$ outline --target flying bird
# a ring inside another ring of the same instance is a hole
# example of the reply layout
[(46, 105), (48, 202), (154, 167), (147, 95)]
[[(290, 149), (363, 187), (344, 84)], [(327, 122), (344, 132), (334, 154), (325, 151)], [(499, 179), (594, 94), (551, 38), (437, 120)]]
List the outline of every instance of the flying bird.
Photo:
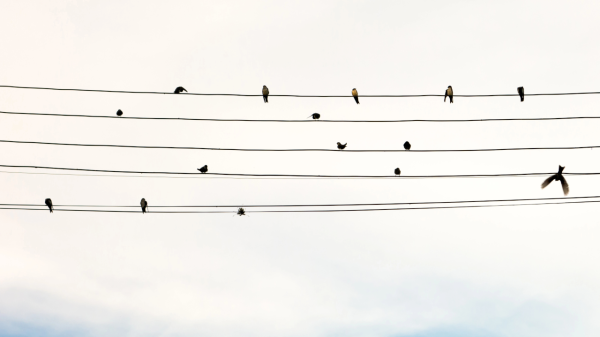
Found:
[(449, 97), (450, 99), (450, 103), (453, 103), (453, 90), (451, 86), (448, 86), (448, 87), (445, 92), (444, 101), (445, 103), (446, 101), (446, 97)]
[(204, 166), (198, 169), (198, 171), (200, 171), (201, 173), (205, 173), (209, 170), (208, 169), (207, 165), (204, 165)]
[(179, 94), (184, 91), (187, 92), (187, 90), (181, 86), (180, 86), (176, 88), (174, 92), (175, 94)]
[(146, 198), (142, 198), (140, 203), (143, 213), (146, 213), (147, 211), (148, 204), (146, 200), (144, 199)]
[(268, 100), (269, 90), (266, 85), (263, 85), (262, 93), (264, 101), (264, 103), (268, 103)]
[(117, 116), (122, 116), (123, 114), (122, 110), (120, 108), (116, 113)]
[(411, 145), (407, 140), (404, 144), (404, 148), (405, 150), (409, 150), (411, 149)]
[(524, 87), (518, 87), (517, 90), (520, 97), (522, 103), (524, 101), (524, 97), (525, 93), (524, 92)]
[(46, 198), (48, 199), (45, 199), (45, 203), (49, 209), (51, 214), (52, 212), (53, 214), (53, 206), (52, 202), (50, 198)]
[(355, 87), (354, 89), (353, 87), (352, 91), (352, 95), (354, 98), (357, 104), (361, 104), (359, 102), (358, 96), (358, 93)]
[(312, 117), (312, 119), (316, 120), (320, 119), (320, 114), (318, 113), (314, 113), (310, 116), (308, 117)]
[(397, 167), (394, 171), (395, 176), (396, 175), (400, 175), (401, 174), (401, 170), (398, 168)]
[(342, 150), (346, 148), (347, 144), (346, 142), (346, 144), (342, 144), (339, 142), (337, 142), (337, 146), (339, 150)]
[(569, 191), (569, 187), (567, 182), (562, 173), (565, 167), (559, 165), (559, 169), (557, 173), (553, 175), (548, 178), (542, 183), (541, 188), (543, 189), (549, 185), (552, 181), (560, 181), (565, 196), (568, 195)]
[(245, 215), (245, 211), (244, 208), (239, 208), (237, 212), (237, 215), (241, 216)]

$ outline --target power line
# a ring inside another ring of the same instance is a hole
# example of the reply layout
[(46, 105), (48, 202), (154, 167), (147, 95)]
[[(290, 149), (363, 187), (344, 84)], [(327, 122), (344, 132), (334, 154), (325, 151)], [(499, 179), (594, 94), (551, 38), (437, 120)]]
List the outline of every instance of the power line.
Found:
[[(0, 85), (3, 88), (26, 89), (64, 91), (91, 92), (114, 93), (141, 94), (181, 95), (180, 96), (190, 95), (203, 96), (226, 96), (249, 97), (259, 97), (264, 96), (261, 94), (243, 94), (221, 93), (194, 93), (176, 94), (172, 92), (138, 91), (105, 90), (97, 89), (84, 89), (64, 88), (42, 87), (24, 86), (4, 85)], [(270, 97), (291, 97), (314, 98), (351, 98), (351, 95), (308, 95), (286, 94), (269, 94)], [(361, 97), (384, 98), (397, 98), (420, 97), (444, 97), (444, 94), (416, 94), (412, 95), (358, 95)], [(525, 96), (553, 96), (576, 95), (583, 95), (600, 94), (600, 92), (572, 92), (570, 93), (549, 93), (525, 94)], [(454, 97), (499, 97), (520, 96), (517, 94), (490, 94), (468, 95), (456, 95), (455, 93)]]
[(600, 119), (600, 116), (584, 116), (562, 117), (526, 118), (495, 118), (473, 119), (417, 119), (395, 120), (335, 120), (321, 119), (317, 120), (311, 119), (291, 120), (265, 119), (228, 119), (206, 118), (161, 117), (109, 116), (97, 115), (67, 114), (37, 113), (0, 111), (1, 114), (59, 117), (97, 118), (114, 119), (149, 120), (184, 121), (219, 122), (270, 122), (293, 123), (411, 123), (420, 122), (443, 123), (485, 122), (531, 121), (573, 120)]
[[(223, 176), (252, 177), (294, 177), (327, 178), (360, 178), (383, 179), (414, 179), (437, 178), (483, 178), (506, 177), (544, 176), (554, 175), (557, 172), (545, 173), (521, 173), (499, 174), (476, 174), (454, 175), (405, 175), (401, 176), (389, 175), (313, 175), (291, 174), (251, 174), (229, 173), (211, 173), (189, 172), (150, 171), (105, 170), (101, 169), (70, 168), (60, 167), (21, 165), (12, 165), (0, 164), (0, 167), (15, 168), (22, 168), (39, 169), (73, 171), (95, 172), (116, 173), (139, 174), (185, 175), (202, 176), (208, 175)], [(562, 175), (574, 175), (579, 176), (600, 175), (600, 172), (582, 173), (571, 173), (563, 172)]]
[[(388, 206), (411, 205), (453, 204), (484, 203), (514, 202), (537, 201), (562, 200), (587, 199), (595, 199), (600, 198), (600, 196), (581, 196), (577, 197), (558, 197), (536, 198), (497, 199), (477, 200), (449, 201), (406, 202), (386, 203), (353, 203), (335, 204), (331, 203), (327, 204), (254, 204), (246, 205), (242, 204), (222, 205), (152, 205), (153, 208), (237, 208), (241, 207), (246, 208), (285, 208), (308, 207), (346, 207), (369, 206)], [(139, 208), (141, 205), (133, 205), (129, 206), (123, 205), (83, 205), (55, 204), (54, 207), (79, 207), (102, 208)], [(46, 208), (44, 204), (22, 204), (0, 203), (0, 206), (40, 207)]]
[[(416, 210), (448, 209), (469, 208), (509, 207), (522, 206), (550, 205), (569, 204), (574, 204), (595, 203), (600, 202), (600, 200), (587, 200), (585, 201), (563, 202), (537, 203), (522, 204), (524, 203), (497, 205), (476, 205), (452, 206), (414, 207), (392, 208), (357, 209), (336, 209), (314, 210), (275, 210), (253, 211), (246, 211), (246, 213), (326, 213), (349, 212), (389, 211)], [(54, 209), (55, 212), (78, 212), (101, 213), (140, 213), (140, 211), (112, 210), (75, 209)], [(150, 211), (146, 214), (191, 214), (214, 213), (224, 213), (235, 214), (235, 211)], [(0, 210), (14, 210), (37, 211), (43, 211), (48, 212), (48, 209), (38, 208), (1, 207)]]
[(347, 149), (343, 150), (333, 149), (262, 149), (240, 148), (193, 147), (187, 146), (159, 146), (137, 145), (101, 144), (66, 143), (29, 141), (4, 140), (0, 140), (0, 143), (27, 144), (38, 145), (64, 146), (85, 147), (99, 147), (122, 148), (147, 149), (193, 150), (220, 151), (257, 152), (336, 152), (340, 153), (344, 152), (357, 153), (383, 153), (387, 152), (422, 153), (464, 152), (486, 152), (509, 151), (536, 150), (571, 150), (600, 148), (600, 145), (562, 147), (531, 147), (509, 148), (468, 149), (443, 149), (421, 150), (387, 149), (377, 149), (357, 150)]

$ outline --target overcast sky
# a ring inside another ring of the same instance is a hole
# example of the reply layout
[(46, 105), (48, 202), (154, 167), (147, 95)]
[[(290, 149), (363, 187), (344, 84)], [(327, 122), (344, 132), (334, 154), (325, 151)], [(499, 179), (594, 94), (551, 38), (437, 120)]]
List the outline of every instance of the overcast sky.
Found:
[[(0, 211), (0, 336), (369, 336), (420, 337), (597, 336), (600, 332), (600, 246), (596, 204), (438, 210), (304, 214), (152, 214), (152, 205), (361, 203), (562, 197), (559, 183), (541, 190), (542, 177), (489, 179), (363, 180), (182, 179), (24, 174), (47, 171), (2, 169), (0, 173), (0, 203), (42, 204), (49, 197), (57, 204), (138, 205), (141, 198), (148, 200), (151, 214), (125, 214)], [(590, 1), (204, 1), (2, 1), (0, 14), (0, 85), (169, 92), (182, 85), (190, 92), (259, 94), (266, 84), (272, 94), (349, 95), (353, 87), (361, 94), (441, 94), (451, 84), (456, 94), (515, 94), (519, 85), (528, 93), (600, 91), (599, 2)], [(336, 142), (348, 143), (348, 149), (398, 149), (408, 139), (415, 149), (450, 149), (600, 145), (596, 120), (481, 123), (233, 123), (71, 118), (0, 115), (0, 139), (55, 142), (246, 148), (335, 148)], [(287, 153), (56, 147), (37, 145), (0, 144), (0, 164), (54, 166), (122, 170), (193, 172), (207, 163), (211, 172), (367, 175), (387, 175), (399, 166), (405, 175), (553, 172), (562, 164), (568, 172), (600, 172), (599, 150), (450, 153)], [(222, 97), (64, 92), (0, 88), (0, 111), (111, 115), (121, 108), (127, 116), (209, 118), (302, 119), (317, 111), (325, 119), (426, 119), (584, 116), (598, 114), (599, 96), (528, 96), (522, 104), (517, 97), (457, 98), (451, 106), (440, 98), (361, 98), (360, 106), (350, 98), (270, 98), (266, 105), (260, 97)], [(598, 195), (599, 178), (568, 176), (572, 196)]]

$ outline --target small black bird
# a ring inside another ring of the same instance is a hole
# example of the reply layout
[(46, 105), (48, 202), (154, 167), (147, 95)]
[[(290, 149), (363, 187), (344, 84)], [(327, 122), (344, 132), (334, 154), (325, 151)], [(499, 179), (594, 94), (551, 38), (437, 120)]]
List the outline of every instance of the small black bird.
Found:
[(446, 101), (446, 97), (449, 97), (450, 99), (450, 103), (453, 103), (453, 90), (451, 86), (448, 86), (448, 87), (445, 92), (444, 101), (445, 103)]
[(346, 148), (347, 144), (348, 143), (342, 144), (339, 142), (337, 142), (337, 146), (339, 150), (342, 150)]
[(123, 114), (122, 110), (120, 108), (116, 113), (117, 116), (122, 116)]
[(314, 113), (310, 116), (308, 117), (312, 117), (312, 119), (316, 120), (320, 119), (320, 114), (318, 113)]
[(354, 98), (357, 104), (361, 104), (359, 103), (358, 94), (356, 88), (353, 88), (352, 91), (352, 95)]
[(518, 92), (519, 95), (522, 103), (524, 100), (524, 87), (519, 87), (517, 88)]
[(405, 150), (409, 150), (411, 149), (411, 145), (407, 140), (404, 144), (404, 148)]
[(49, 209), (51, 214), (52, 212), (53, 214), (53, 206), (52, 202), (50, 198), (46, 198), (48, 199), (45, 199), (45, 203)]
[(268, 103), (268, 100), (269, 90), (266, 85), (263, 85), (262, 93), (263, 95), (264, 103)]
[(200, 171), (201, 173), (205, 173), (209, 170), (208, 169), (207, 165), (204, 165), (204, 166), (198, 169), (198, 171)]
[(398, 168), (397, 167), (394, 171), (395, 175), (400, 175), (401, 174), (401, 170)]
[(245, 211), (244, 208), (239, 208), (237, 212), (237, 215), (241, 216), (245, 215)]
[(560, 181), (565, 196), (568, 195), (569, 191), (569, 187), (567, 182), (562, 173), (565, 167), (559, 165), (559, 169), (557, 173), (553, 175), (548, 178), (542, 183), (541, 188), (543, 189), (549, 185), (552, 181)]
[(187, 92), (187, 90), (181, 86), (180, 86), (176, 88), (174, 92), (175, 94), (179, 94), (183, 92), (183, 91)]
[(146, 213), (147, 211), (148, 204), (146, 200), (144, 199), (146, 198), (142, 198), (140, 203), (143, 213)]

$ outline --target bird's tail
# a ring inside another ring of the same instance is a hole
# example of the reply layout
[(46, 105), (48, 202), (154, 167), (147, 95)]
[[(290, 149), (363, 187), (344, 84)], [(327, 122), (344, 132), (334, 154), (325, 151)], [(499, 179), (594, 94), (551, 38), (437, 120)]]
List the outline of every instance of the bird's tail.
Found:
[(444, 97), (444, 102), (446, 102), (446, 98), (447, 96)]
[(359, 101), (358, 97), (354, 97), (355, 100), (357, 104), (360, 104)]

